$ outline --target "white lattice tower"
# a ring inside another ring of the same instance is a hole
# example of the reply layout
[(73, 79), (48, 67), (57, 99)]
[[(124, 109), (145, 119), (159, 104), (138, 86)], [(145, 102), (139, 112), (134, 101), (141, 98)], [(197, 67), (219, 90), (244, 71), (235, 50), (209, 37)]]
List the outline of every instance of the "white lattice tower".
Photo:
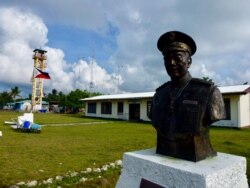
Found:
[(47, 57), (46, 55), (47, 51), (39, 49), (36, 49), (32, 52), (34, 52), (33, 56), (34, 62), (34, 68), (32, 78), (32, 111), (36, 111), (41, 109), (42, 107), (42, 98), (44, 97), (43, 92), (43, 79), (41, 78), (35, 78), (36, 74), (35, 76), (36, 69), (38, 69), (42, 71), (44, 71), (46, 67), (46, 61)]

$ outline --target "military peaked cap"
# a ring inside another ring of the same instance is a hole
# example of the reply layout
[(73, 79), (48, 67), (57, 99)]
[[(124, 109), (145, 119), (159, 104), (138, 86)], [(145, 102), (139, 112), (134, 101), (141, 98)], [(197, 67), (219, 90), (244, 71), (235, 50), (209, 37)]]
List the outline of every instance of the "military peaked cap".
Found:
[(169, 51), (173, 51), (175, 50), (180, 51), (184, 51), (188, 52), (191, 56), (196, 52), (196, 45), (194, 40), (188, 35), (184, 33), (177, 31), (169, 31), (171, 32), (167, 32), (160, 36), (159, 40), (158, 38), (157, 46), (159, 50), (163, 53), (165, 53)]

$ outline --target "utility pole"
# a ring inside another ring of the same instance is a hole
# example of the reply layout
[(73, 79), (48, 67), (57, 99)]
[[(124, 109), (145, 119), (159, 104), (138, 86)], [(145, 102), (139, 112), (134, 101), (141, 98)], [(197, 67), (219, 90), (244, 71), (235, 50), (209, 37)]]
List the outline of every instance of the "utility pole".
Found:
[(94, 87), (93, 76), (93, 54), (92, 56), (90, 66), (90, 70), (91, 68), (90, 73), (90, 81), (89, 86), (91, 92)]
[(120, 84), (120, 78), (119, 78), (121, 70), (123, 67), (123, 65), (118, 65), (117, 69), (116, 78), (117, 82), (116, 93), (118, 92), (118, 88)]

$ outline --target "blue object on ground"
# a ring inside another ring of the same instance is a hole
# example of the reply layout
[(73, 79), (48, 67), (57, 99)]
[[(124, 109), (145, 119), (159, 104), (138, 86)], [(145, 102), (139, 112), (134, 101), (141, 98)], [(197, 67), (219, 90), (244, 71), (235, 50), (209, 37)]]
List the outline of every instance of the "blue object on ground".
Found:
[(41, 125), (33, 123), (31, 126), (31, 129), (40, 130), (41, 129)]
[(42, 109), (40, 110), (39, 111), (39, 112), (44, 113), (48, 112), (47, 111), (46, 109)]
[(19, 129), (22, 131), (27, 132), (41, 132), (41, 125), (33, 123), (29, 121), (24, 121), (23, 126), (22, 125)]
[(24, 121), (23, 125), (23, 129), (30, 129), (31, 124), (32, 123), (28, 121)]

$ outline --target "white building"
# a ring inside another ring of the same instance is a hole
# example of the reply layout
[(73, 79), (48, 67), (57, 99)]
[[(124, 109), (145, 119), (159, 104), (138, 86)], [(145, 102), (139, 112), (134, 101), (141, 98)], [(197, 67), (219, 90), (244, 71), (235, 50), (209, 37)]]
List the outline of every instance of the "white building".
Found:
[[(86, 110), (85, 115), (89, 117), (94, 117), (107, 118), (129, 120), (136, 120), (151, 121), (147, 116), (149, 112), (152, 98), (155, 92), (145, 92), (143, 93), (115, 94), (116, 95), (103, 95), (82, 99), (80, 100), (86, 102)], [(234, 86), (219, 87), (224, 99), (227, 116), (225, 120), (218, 121), (213, 125), (219, 126), (234, 127), (239, 128), (243, 127), (250, 126), (250, 85), (240, 85)]]
[(215, 125), (221, 126), (234, 127), (238, 127), (238, 128), (250, 126), (250, 85), (238, 85), (236, 86), (231, 86), (219, 87), (224, 99), (227, 117), (226, 120), (222, 120), (215, 123)]

